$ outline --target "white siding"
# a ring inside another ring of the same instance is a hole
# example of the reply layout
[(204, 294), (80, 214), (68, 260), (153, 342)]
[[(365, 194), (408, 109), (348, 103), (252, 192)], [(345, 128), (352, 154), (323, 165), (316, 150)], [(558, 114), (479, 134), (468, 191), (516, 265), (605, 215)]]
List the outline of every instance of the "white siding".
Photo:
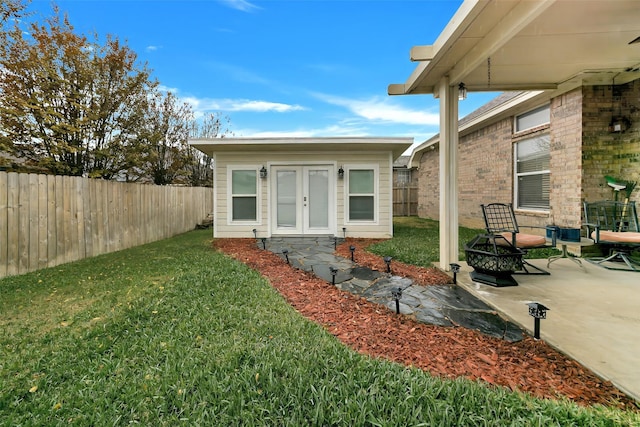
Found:
[[(378, 209), (376, 223), (346, 224), (345, 217), (345, 179), (335, 179), (336, 228), (334, 234), (342, 237), (344, 226), (348, 237), (381, 238), (391, 237), (392, 227), (392, 198), (391, 188), (392, 172), (390, 151), (372, 152), (339, 152), (335, 153), (321, 152), (246, 152), (218, 152), (215, 157), (215, 218), (214, 235), (219, 238), (253, 238), (253, 229), (257, 229), (258, 237), (270, 237), (270, 196), (269, 183), (271, 178), (270, 167), (277, 165), (300, 165), (329, 164), (334, 165), (336, 172), (341, 165), (376, 165), (378, 173), (377, 203)], [(228, 217), (228, 167), (236, 165), (253, 166), (258, 170), (264, 165), (269, 171), (268, 179), (259, 179), (260, 203), (259, 223), (255, 225), (245, 225), (231, 224)]]

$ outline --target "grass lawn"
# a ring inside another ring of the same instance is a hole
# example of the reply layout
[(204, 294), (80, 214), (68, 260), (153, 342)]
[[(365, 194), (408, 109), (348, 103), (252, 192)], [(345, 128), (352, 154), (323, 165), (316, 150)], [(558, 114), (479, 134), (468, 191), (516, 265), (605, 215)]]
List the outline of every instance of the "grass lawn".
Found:
[[(426, 267), (430, 267), (439, 261), (439, 222), (434, 220), (415, 217), (395, 217), (394, 222), (394, 238), (369, 246), (368, 250), (380, 256), (390, 255), (396, 260), (406, 263)], [(465, 259), (464, 245), (473, 239), (476, 235), (484, 233), (484, 230), (459, 227), (459, 256), (461, 260)], [(552, 255), (561, 254), (558, 249), (530, 249), (524, 258), (547, 258)]]
[(355, 353), (317, 325), (301, 317), (257, 272), (210, 249), (210, 230), (191, 232), (171, 239), (20, 276), (0, 279), (0, 425), (186, 425), (257, 425), (450, 426), (639, 425), (639, 415), (603, 407), (583, 408), (565, 401), (546, 401), (464, 380), (441, 380), (421, 371)]

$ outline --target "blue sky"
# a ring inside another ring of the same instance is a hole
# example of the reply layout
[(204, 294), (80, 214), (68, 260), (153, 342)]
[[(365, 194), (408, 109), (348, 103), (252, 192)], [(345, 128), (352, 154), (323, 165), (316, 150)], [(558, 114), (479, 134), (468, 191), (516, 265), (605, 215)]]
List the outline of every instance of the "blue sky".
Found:
[[(404, 83), (417, 64), (408, 60), (411, 46), (433, 43), (463, 1), (459, 0), (256, 0), (56, 0), (56, 4), (66, 13), (78, 33), (116, 36), (137, 53), (141, 62), (146, 62), (160, 84), (191, 104), (199, 115), (214, 112), (230, 117), (232, 131), (236, 137), (272, 137), (376, 136), (411, 137), (417, 145), (438, 132), (438, 100), (430, 95), (391, 97), (386, 94), (388, 83)], [(460, 104), (460, 116), (465, 115), (497, 95), (493, 94), (472, 94)], [(30, 6), (37, 18), (52, 15), (51, 1), (33, 0)]]

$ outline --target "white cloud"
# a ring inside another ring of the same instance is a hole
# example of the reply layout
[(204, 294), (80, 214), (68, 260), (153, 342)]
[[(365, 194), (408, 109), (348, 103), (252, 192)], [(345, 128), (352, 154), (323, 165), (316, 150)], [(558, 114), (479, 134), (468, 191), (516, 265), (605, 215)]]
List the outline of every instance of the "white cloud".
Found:
[(284, 113), (288, 112), (305, 110), (305, 108), (299, 105), (295, 105), (273, 102), (258, 100), (236, 99), (217, 99), (188, 97), (181, 97), (182, 101), (189, 103), (193, 107), (196, 112), (218, 111), (231, 112), (258, 112), (262, 113), (271, 112)]
[(172, 92), (176, 96), (179, 91), (179, 89), (170, 87), (160, 84), (158, 86), (158, 90), (162, 91), (163, 92)]
[(156, 51), (161, 48), (163, 47), (161, 46), (150, 45), (145, 48), (146, 52), (152, 52)]
[(261, 9), (261, 8), (256, 5), (245, 0), (218, 0), (223, 4), (233, 9), (239, 10), (245, 12), (250, 12)]
[(319, 93), (313, 93), (313, 96), (327, 103), (340, 106), (350, 110), (353, 114), (371, 121), (416, 125), (432, 125), (437, 126), (439, 123), (439, 112), (435, 113), (421, 110), (412, 110), (397, 104), (389, 99), (382, 99), (378, 97), (374, 97), (367, 100), (362, 100), (345, 98)]

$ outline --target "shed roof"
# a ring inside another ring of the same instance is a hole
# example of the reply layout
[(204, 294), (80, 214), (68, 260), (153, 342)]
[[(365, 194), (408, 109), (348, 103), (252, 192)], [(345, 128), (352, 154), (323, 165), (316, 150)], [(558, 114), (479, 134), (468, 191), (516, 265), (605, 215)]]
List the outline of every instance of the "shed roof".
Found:
[(188, 144), (210, 156), (217, 152), (249, 151), (260, 152), (307, 152), (311, 151), (322, 152), (383, 151), (388, 151), (392, 152), (394, 160), (402, 155), (413, 144), (413, 138), (405, 137), (340, 137), (318, 138), (301, 138), (292, 137), (288, 138), (224, 138), (202, 139), (190, 139)]

